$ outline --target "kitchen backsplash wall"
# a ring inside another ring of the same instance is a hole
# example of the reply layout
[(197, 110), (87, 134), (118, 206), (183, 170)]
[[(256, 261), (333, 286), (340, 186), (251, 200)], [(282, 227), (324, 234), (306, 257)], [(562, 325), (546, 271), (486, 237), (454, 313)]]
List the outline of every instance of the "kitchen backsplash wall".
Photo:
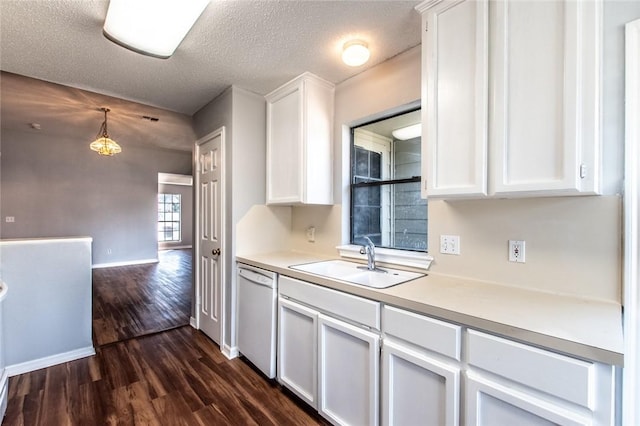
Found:
[(253, 205), (236, 224), (236, 242), (237, 248), (236, 255), (245, 255), (258, 253), (284, 251), (289, 250), (292, 246), (291, 224), (292, 208), (283, 206), (275, 206)]
[[(617, 196), (597, 197), (575, 197), (452, 201), (448, 202), (431, 200), (429, 204), (429, 248), (435, 259), (430, 268), (433, 272), (546, 291), (621, 302), (621, 198)], [(460, 235), (460, 255), (439, 254), (439, 237), (443, 235)], [(525, 263), (508, 262), (508, 240), (525, 240)]]

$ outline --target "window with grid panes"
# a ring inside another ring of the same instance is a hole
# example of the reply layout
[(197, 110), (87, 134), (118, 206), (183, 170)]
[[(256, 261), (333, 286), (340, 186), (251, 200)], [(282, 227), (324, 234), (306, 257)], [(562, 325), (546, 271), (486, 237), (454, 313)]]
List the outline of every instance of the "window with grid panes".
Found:
[(352, 128), (351, 165), (351, 244), (365, 245), (364, 235), (369, 237), (377, 247), (419, 251), (427, 251), (427, 200), (422, 199), (420, 194), (421, 170), (421, 139), (420, 135), (407, 139), (399, 139), (393, 136), (392, 131), (396, 129), (420, 122), (420, 109), (396, 116)]
[(158, 194), (158, 242), (177, 242), (181, 241), (181, 194)]

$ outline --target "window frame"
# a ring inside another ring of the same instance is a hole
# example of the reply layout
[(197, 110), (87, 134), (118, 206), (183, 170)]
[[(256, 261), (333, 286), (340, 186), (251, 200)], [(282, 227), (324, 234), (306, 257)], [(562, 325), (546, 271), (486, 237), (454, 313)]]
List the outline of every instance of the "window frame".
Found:
[[(157, 202), (158, 213), (160, 213), (159, 208), (161, 204), (160, 199), (161, 195), (163, 199), (162, 204), (163, 206), (170, 205), (179, 205), (178, 220), (161, 220), (157, 219), (156, 222), (159, 228), (161, 224), (176, 223), (178, 224), (179, 239), (173, 239), (173, 233), (176, 232), (175, 229), (172, 229), (172, 239), (166, 239), (166, 230), (160, 231), (158, 228), (157, 235), (157, 243), (178, 243), (182, 242), (182, 194), (162, 192), (158, 193)], [(178, 202), (176, 203), (172, 201), (168, 204), (165, 197), (170, 196), (173, 201), (173, 197), (178, 197)], [(169, 213), (163, 210), (163, 214)], [(162, 233), (163, 238), (159, 239)], [(176, 213), (172, 211), (171, 214)]]
[[(413, 176), (408, 178), (392, 179), (384, 179), (385, 172), (381, 172), (381, 179), (376, 181), (360, 182), (356, 183), (355, 166), (354, 160), (356, 152), (356, 131), (371, 124), (387, 120), (413, 112), (421, 110), (421, 106), (415, 106), (376, 119), (362, 122), (349, 127), (349, 179), (348, 183), (349, 187), (348, 191), (349, 195), (349, 233), (348, 231), (349, 244), (353, 246), (359, 246), (355, 241), (356, 237), (354, 234), (354, 213), (356, 208), (354, 192), (356, 188), (369, 187), (385, 187), (389, 188), (389, 204), (392, 206), (396, 204), (393, 198), (393, 189), (395, 184), (413, 183), (422, 181), (421, 175)], [(393, 233), (389, 231), (388, 245), (384, 245), (384, 224), (381, 223), (380, 227), (382, 233), (380, 245), (376, 244), (376, 250), (380, 249), (423, 254), (428, 253), (428, 230), (425, 250), (418, 250), (409, 248), (395, 247), (395, 239)], [(389, 164), (392, 168), (394, 164), (394, 158), (393, 149), (391, 148), (389, 154)], [(390, 212), (387, 219), (393, 221), (394, 212)], [(381, 214), (381, 222), (385, 220), (384, 214)], [(386, 173), (391, 176), (391, 169)], [(365, 133), (369, 130), (362, 129)], [(371, 146), (375, 143), (371, 141)]]

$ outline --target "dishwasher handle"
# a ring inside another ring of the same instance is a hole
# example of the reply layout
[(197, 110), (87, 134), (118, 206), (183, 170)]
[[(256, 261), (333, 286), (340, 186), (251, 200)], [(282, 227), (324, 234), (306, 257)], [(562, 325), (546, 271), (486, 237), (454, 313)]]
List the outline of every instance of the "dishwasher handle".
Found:
[(242, 268), (238, 268), (238, 275), (243, 278), (255, 284), (264, 286), (272, 288), (274, 287), (274, 279), (272, 278), (251, 270)]

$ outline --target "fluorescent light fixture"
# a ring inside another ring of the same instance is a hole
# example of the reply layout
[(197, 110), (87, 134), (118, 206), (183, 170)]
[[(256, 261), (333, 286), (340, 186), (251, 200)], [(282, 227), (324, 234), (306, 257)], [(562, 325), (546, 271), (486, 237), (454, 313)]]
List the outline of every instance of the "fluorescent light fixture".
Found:
[(343, 46), (342, 60), (346, 65), (354, 67), (362, 65), (367, 62), (370, 56), (368, 45), (364, 42), (360, 40), (351, 40), (353, 41), (346, 42)]
[(103, 30), (105, 37), (117, 44), (141, 54), (164, 59), (169, 58), (184, 38), (208, 4), (210, 0), (190, 0), (186, 1), (174, 0), (110, 0), (109, 6)]
[(422, 126), (420, 122), (416, 124), (394, 130), (392, 131), (392, 135), (399, 140), (406, 140), (416, 138), (421, 136), (422, 130)]

